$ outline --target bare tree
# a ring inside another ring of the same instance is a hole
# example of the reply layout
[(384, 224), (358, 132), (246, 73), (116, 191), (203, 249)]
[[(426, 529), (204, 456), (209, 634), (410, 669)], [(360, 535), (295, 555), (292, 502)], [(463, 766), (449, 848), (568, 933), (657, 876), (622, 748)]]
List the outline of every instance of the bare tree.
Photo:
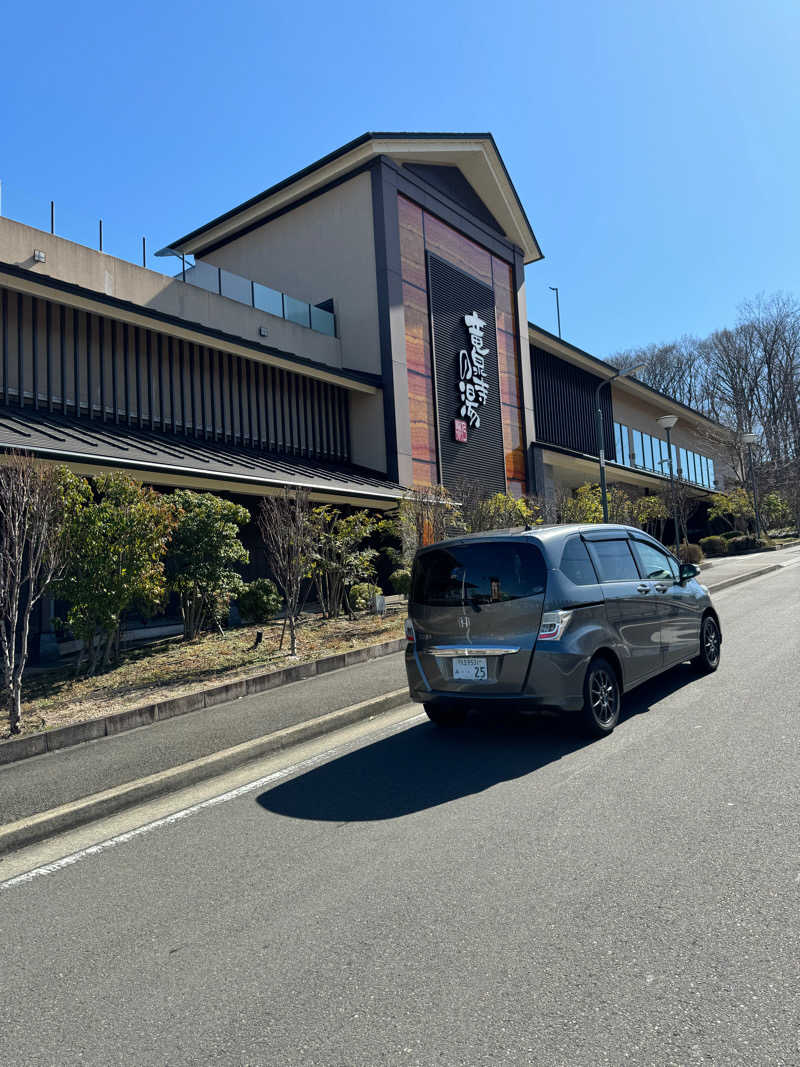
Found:
[(46, 466), (22, 455), (13, 454), (0, 464), (0, 651), (2, 655), (4, 697), (8, 708), (10, 733), (20, 732), (22, 678), (27, 659), (31, 615), (50, 583), (60, 574), (65, 562), (68, 548), (64, 534), (65, 491), (72, 477), (65, 470)]
[(285, 489), (281, 495), (263, 498), (257, 519), (258, 526), (265, 544), (272, 574), (284, 597), (286, 611), (284, 627), (288, 624), (290, 636), (290, 655), (297, 655), (297, 620), (310, 584), (307, 579), (312, 562), (311, 546), (312, 524), (308, 491), (299, 490), (291, 494)]

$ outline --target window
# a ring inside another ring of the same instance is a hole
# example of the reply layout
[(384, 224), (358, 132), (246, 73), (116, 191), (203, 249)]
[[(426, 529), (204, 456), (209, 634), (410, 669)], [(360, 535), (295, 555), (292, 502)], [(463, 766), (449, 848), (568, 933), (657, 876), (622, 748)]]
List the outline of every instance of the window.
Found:
[(678, 470), (678, 458), (676, 446), (673, 443), (671, 446), (672, 472), (673, 476), (677, 474)]
[(643, 576), (648, 579), (663, 579), (671, 581), (673, 577), (673, 573), (668, 555), (651, 544), (636, 540), (633, 542), (635, 552), (641, 566)]
[(601, 582), (636, 580), (640, 577), (627, 540), (609, 540), (590, 541), (592, 556)]
[(419, 555), (413, 568), (411, 600), (418, 604), (440, 606), (505, 602), (543, 593), (546, 579), (545, 563), (540, 551), (534, 544), (521, 542), (488, 542), (432, 549)]
[(622, 445), (623, 453), (622, 461), (626, 466), (630, 466), (631, 461), (630, 448), (630, 436), (629, 429), (626, 425), (621, 424)]
[(678, 475), (685, 479), (689, 477), (688, 470), (688, 462), (686, 449), (680, 447), (679, 453)]
[(630, 452), (629, 429), (626, 425), (614, 422), (616, 453), (616, 462), (626, 466), (630, 466)]
[(596, 584), (597, 580), (596, 574), (585, 544), (579, 536), (573, 536), (566, 541), (560, 563), (560, 570), (573, 584), (581, 586)]
[(650, 435), (646, 433), (643, 433), (644, 459), (644, 464), (645, 468), (652, 471), (654, 468), (654, 460), (652, 446), (652, 439)]
[(710, 458), (708, 459), (709, 477), (709, 488), (714, 489), (716, 488), (714, 465), (714, 461)]
[(660, 442), (660, 455), (659, 472), (666, 476), (669, 474), (669, 458), (666, 440), (661, 439)]
[(643, 444), (641, 431), (634, 429), (633, 432), (633, 465), (641, 468), (644, 464), (643, 455)]
[(701, 480), (703, 485), (707, 487), (709, 486), (708, 469), (708, 460), (706, 456), (701, 456), (701, 465), (702, 475)]

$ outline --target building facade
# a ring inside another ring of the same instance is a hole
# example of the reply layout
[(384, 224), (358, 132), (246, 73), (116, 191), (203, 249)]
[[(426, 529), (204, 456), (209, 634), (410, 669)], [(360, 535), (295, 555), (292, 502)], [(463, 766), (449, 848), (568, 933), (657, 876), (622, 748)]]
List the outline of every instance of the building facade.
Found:
[[(597, 386), (614, 378), (616, 369), (527, 322), (524, 268), (543, 256), (493, 139), (489, 134), (367, 134), (160, 250), (167, 272), (151, 270), (7, 219), (0, 219), (0, 450), (23, 449), (86, 474), (120, 468), (151, 484), (208, 489), (254, 497), (302, 485), (315, 500), (391, 509), (407, 487), (476, 479), (488, 489), (546, 495), (598, 479), (594, 408)], [(600, 390), (609, 479), (642, 491), (658, 491), (669, 477), (669, 458), (658, 416), (675, 414), (673, 465), (702, 494), (723, 486), (727, 474), (719, 447), (720, 428), (700, 415), (630, 379), (618, 378)]]

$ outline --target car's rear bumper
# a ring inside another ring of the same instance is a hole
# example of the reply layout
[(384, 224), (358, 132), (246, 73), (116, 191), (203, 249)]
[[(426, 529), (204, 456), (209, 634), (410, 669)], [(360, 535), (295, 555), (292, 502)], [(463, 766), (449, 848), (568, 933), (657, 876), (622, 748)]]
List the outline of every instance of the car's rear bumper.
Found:
[(411, 699), (417, 702), (434, 703), (454, 702), (475, 704), (497, 702), (509, 707), (578, 710), (583, 706), (583, 683), (589, 656), (536, 649), (525, 688), (515, 693), (497, 693), (493, 687), (477, 685), (467, 693), (462, 687), (457, 691), (433, 688), (429, 683), (413, 645), (407, 645), (405, 659)]

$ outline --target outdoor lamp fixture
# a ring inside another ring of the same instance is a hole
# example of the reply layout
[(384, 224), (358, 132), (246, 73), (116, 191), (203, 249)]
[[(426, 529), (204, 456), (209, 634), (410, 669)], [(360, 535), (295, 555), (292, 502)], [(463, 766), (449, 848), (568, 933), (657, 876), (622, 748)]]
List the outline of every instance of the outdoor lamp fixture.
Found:
[(670, 493), (671, 515), (673, 521), (675, 545), (675, 551), (676, 557), (679, 553), (679, 537), (678, 524), (675, 505), (674, 478), (670, 430), (674, 427), (678, 420), (678, 416), (666, 415), (656, 419), (658, 424), (666, 433), (668, 460), (670, 483)]
[(619, 378), (628, 377), (643, 369), (647, 364), (641, 363), (625, 371), (618, 371), (609, 378), (601, 381), (595, 389), (594, 401), (596, 416), (596, 438), (600, 467), (600, 480), (603, 515), (603, 522), (608, 523), (608, 502), (605, 467), (606, 463), (604, 445), (604, 423), (602, 410), (600, 404), (600, 391), (603, 386)]
[(742, 442), (747, 445), (750, 470), (751, 487), (755, 516), (757, 537), (761, 539), (761, 526), (756, 481), (755, 476), (752, 446), (758, 439), (756, 434), (752, 433), (747, 433), (742, 435)]

